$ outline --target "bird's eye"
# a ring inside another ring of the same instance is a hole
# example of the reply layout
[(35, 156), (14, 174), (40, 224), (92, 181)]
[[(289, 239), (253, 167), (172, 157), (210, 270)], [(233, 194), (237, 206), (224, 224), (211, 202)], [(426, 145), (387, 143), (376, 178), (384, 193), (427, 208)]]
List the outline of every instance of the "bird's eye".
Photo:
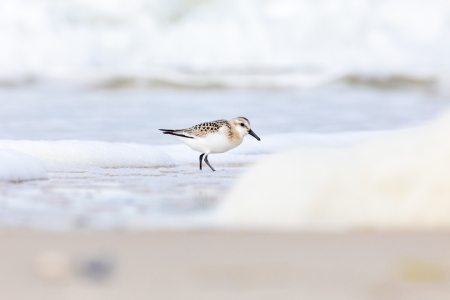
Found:
[(243, 128), (245, 126), (244, 123), (240, 123), (240, 124)]

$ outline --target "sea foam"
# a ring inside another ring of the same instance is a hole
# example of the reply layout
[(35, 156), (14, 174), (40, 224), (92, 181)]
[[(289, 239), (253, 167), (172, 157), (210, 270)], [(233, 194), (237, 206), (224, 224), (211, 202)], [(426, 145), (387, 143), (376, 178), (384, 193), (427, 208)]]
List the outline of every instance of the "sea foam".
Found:
[(226, 224), (238, 228), (265, 228), (306, 230), (378, 229), (420, 229), (450, 228), (450, 115), (447, 114), (426, 126), (379, 135), (356, 145), (336, 148), (300, 148), (273, 156), (261, 162), (244, 175), (230, 193), (219, 211)]
[(62, 167), (85, 166), (90, 166), (107, 168), (142, 167), (148, 167), (169, 166), (174, 165), (172, 158), (165, 152), (153, 146), (130, 143), (112, 143), (96, 141), (27, 141), (0, 140), (0, 148), (4, 148), (14, 150), (34, 157), (44, 162), (46, 166), (49, 170)]
[(41, 161), (28, 155), (11, 150), (4, 149), (0, 149), (0, 181), (21, 181), (37, 179), (43, 179), (47, 178), (47, 174), (44, 163)]
[(359, 1), (339, 0), (314, 1), (310, 0), (266, 0), (244, 1), (205, 0), (199, 1), (171, 0), (99, 0), (95, 1), (75, 0), (60, 1), (44, 0), (5, 0), (0, 2), (0, 38), (2, 45), (0, 52), (0, 84), (9, 86), (35, 83), (37, 79), (84, 80), (97, 86), (108, 87), (159, 85), (194, 86), (272, 87), (294, 86), (305, 87), (315, 86), (343, 78), (352, 81), (366, 81), (363, 75), (368, 75), (370, 81), (382, 82), (396, 75), (393, 79), (416, 84), (439, 81), (440, 74), (450, 74), (450, 62), (446, 57), (450, 50), (449, 36), (450, 32), (450, 2), (443, 0), (363, 0)]

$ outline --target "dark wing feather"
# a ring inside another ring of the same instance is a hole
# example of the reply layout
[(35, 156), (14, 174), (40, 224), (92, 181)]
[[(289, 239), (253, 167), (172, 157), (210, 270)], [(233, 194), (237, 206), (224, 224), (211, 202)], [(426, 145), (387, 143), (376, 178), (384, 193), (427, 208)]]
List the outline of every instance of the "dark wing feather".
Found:
[(192, 138), (194, 137), (187, 136), (183, 134), (179, 133), (176, 132), (178, 132), (177, 130), (163, 129), (159, 129), (160, 131), (164, 131), (161, 133), (166, 134), (168, 134), (181, 137), (188, 138)]

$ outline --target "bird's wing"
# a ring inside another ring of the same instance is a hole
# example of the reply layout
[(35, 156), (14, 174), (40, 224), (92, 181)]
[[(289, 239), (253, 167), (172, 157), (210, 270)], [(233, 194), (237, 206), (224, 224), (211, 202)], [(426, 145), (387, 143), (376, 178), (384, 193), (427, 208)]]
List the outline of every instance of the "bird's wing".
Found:
[(221, 127), (225, 125), (225, 126), (230, 127), (230, 126), (227, 120), (218, 120), (210, 122), (205, 122), (191, 127), (183, 131), (183, 133), (191, 136), (200, 137), (204, 137), (209, 134), (212, 133), (218, 132)]
[(205, 122), (191, 127), (186, 129), (177, 129), (173, 130), (167, 129), (159, 129), (165, 134), (169, 134), (182, 137), (189, 138), (193, 138), (197, 137), (199, 138), (204, 137), (209, 134), (219, 131), (220, 128), (225, 125), (225, 126), (230, 127), (230, 126), (227, 120), (218, 120), (210, 122)]

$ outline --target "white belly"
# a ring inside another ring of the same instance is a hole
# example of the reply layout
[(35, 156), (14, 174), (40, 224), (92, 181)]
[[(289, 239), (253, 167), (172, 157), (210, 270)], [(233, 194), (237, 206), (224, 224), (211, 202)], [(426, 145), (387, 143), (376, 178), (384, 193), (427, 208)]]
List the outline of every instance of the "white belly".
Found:
[(195, 138), (191, 139), (179, 137), (180, 141), (181, 140), (193, 150), (208, 154), (211, 153), (222, 153), (230, 150), (236, 147), (242, 143), (242, 139), (230, 142), (228, 138), (224, 134), (215, 133), (209, 134), (203, 138)]

